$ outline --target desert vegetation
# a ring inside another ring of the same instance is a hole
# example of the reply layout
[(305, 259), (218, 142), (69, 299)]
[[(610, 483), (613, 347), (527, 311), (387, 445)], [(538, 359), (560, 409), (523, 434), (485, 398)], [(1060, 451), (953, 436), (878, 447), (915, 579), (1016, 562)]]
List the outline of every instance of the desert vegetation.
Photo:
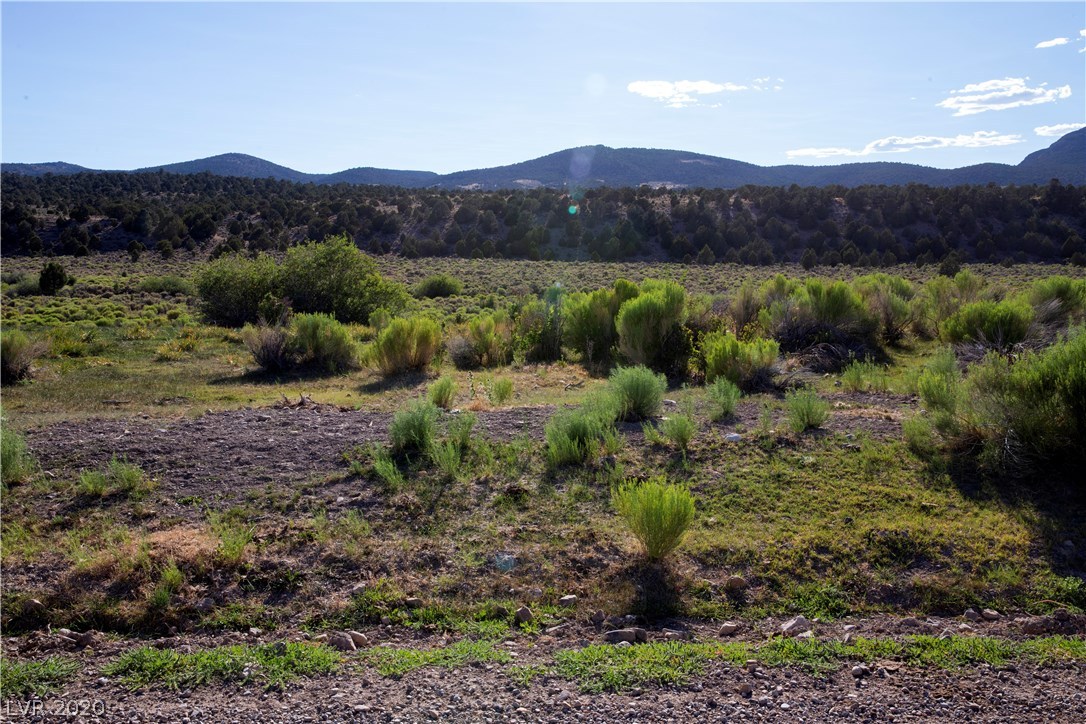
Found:
[[(43, 259), (6, 257), (3, 290), (3, 623), (6, 637), (63, 629), (124, 642), (107, 666), (69, 657), (4, 663), (5, 686), (19, 692), (54, 691), (73, 676), (113, 676), (127, 686), (196, 688), (210, 683), (286, 687), (356, 665), (390, 677), (429, 667), (494, 665), (520, 687), (540, 678), (572, 682), (585, 691), (688, 682), (716, 663), (758, 657), (765, 664), (837, 669), (855, 660), (948, 666), (987, 661), (1081, 661), (1080, 631), (1086, 588), (1081, 578), (1083, 461), (1086, 282), (1079, 267), (968, 265), (957, 271), (913, 264), (881, 268), (536, 262), (371, 256), (340, 236), (253, 255), (223, 252), (205, 260), (123, 252), (51, 258), (65, 284), (42, 294)], [(970, 609), (991, 611), (993, 636), (938, 638), (927, 627), (846, 643), (755, 637), (754, 630), (802, 615), (818, 629), (861, 617), (958, 619)], [(654, 640), (624, 648), (600, 645), (515, 661), (497, 641), (544, 642), (567, 624), (591, 640), (644, 626)], [(172, 631), (214, 639), (200, 655), (147, 648), (139, 639)], [(441, 645), (372, 647), (373, 636), (443, 636)]]

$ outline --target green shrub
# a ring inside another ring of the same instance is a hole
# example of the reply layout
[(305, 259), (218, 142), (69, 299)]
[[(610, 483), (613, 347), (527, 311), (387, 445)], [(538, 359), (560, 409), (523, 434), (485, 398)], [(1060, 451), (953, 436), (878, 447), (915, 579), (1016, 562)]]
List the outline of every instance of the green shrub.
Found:
[(335, 373), (354, 368), (358, 360), (358, 349), (346, 327), (329, 315), (321, 314), (298, 314), (291, 320), (288, 337), (288, 347), (291, 355), (299, 365), (309, 365)]
[(488, 387), (488, 396), (492, 404), (500, 406), (511, 399), (513, 395), (514, 387), (513, 381), (508, 378), (497, 378), (492, 381)]
[(562, 317), (558, 294), (554, 294), (554, 302), (546, 300), (534, 300), (524, 305), (517, 313), (513, 336), (513, 345), (516, 352), (527, 362), (547, 362), (561, 359), (562, 331)]
[(0, 476), (5, 487), (9, 485), (26, 482), (33, 474), (37, 466), (33, 457), (29, 454), (24, 438), (18, 433), (8, 428), (5, 423), (0, 428)]
[(612, 492), (612, 503), (642, 545), (649, 560), (660, 560), (674, 550), (681, 542), (692, 520), (694, 512), (694, 498), (686, 488), (666, 483), (663, 479), (658, 478), (641, 483), (627, 481)]
[(639, 295), (621, 305), (615, 321), (619, 350), (625, 359), (634, 364), (660, 369), (669, 369), (675, 364), (684, 347), (681, 325), (685, 319), (685, 291), (678, 283), (647, 280), (642, 285)]
[(917, 388), (922, 404), (933, 414), (933, 423), (941, 432), (948, 433), (955, 424), (959, 403), (962, 398), (961, 376), (954, 353), (947, 347), (936, 353), (926, 364), (917, 381)]
[(430, 275), (419, 283), (414, 290), (414, 295), (419, 298), (437, 298), (462, 294), (463, 285), (459, 280), (447, 274)]
[(788, 423), (793, 431), (798, 434), (808, 429), (821, 427), (828, 417), (829, 409), (829, 403), (821, 398), (813, 389), (806, 388), (790, 391), (786, 396), (786, 411)]
[(588, 367), (602, 367), (609, 364), (617, 338), (615, 320), (623, 304), (639, 294), (637, 286), (625, 279), (617, 279), (611, 289), (600, 289), (587, 294), (578, 293), (568, 296), (563, 303), (563, 332), (566, 344), (579, 353)]
[(706, 392), (712, 404), (710, 419), (714, 421), (720, 420), (733, 414), (742, 393), (736, 385), (726, 377), (720, 376), (706, 386)]
[(140, 282), (137, 287), (138, 291), (147, 293), (179, 295), (192, 295), (196, 292), (193, 284), (188, 280), (176, 275), (165, 275), (148, 277)]
[(448, 439), (456, 443), (461, 450), (468, 450), (471, 445), (471, 436), (477, 418), (473, 412), (465, 411), (454, 416), (448, 423)]
[(375, 473), (385, 486), (386, 492), (395, 494), (404, 485), (405, 480), (396, 463), (384, 448), (375, 445), (373, 452), (373, 468)]
[(512, 324), (507, 314), (502, 311), (482, 314), (469, 321), (462, 334), (450, 340), (449, 348), (453, 363), (460, 369), (469, 369), (498, 366), (508, 362), (512, 351)]
[(1029, 332), (1034, 312), (1025, 302), (1015, 301), (1005, 301), (999, 302), (981, 301), (965, 305), (944, 321), (941, 327), (941, 334), (944, 341), (955, 343), (973, 342), (1001, 349), (1007, 348), (1025, 340)]
[(843, 370), (841, 376), (842, 386), (847, 390), (855, 392), (865, 391), (869, 389), (876, 391), (886, 391), (888, 384), (887, 374), (885, 368), (870, 361), (863, 361), (855, 360)]
[(615, 418), (613, 409), (604, 404), (593, 405), (589, 404), (577, 409), (557, 412), (546, 424), (544, 433), (546, 442), (548, 462), (553, 466), (581, 463), (594, 457), (609, 446), (617, 446), (617, 436), (613, 425)]
[(459, 471), (461, 463), (461, 448), (457, 442), (452, 440), (445, 441), (432, 441), (427, 451), (430, 460), (448, 479), (455, 479)]
[(235, 254), (222, 256), (198, 269), (194, 278), (196, 291), (200, 299), (200, 309), (211, 323), (238, 328), (246, 323), (256, 322), (260, 316), (262, 301), (269, 296), (279, 298), (283, 297), (278, 266), (272, 257), (262, 254), (251, 260)]
[(748, 342), (740, 341), (732, 332), (715, 332), (707, 335), (702, 340), (701, 353), (704, 363), (706, 382), (711, 383), (720, 377), (727, 379), (742, 389), (750, 390), (765, 386), (771, 380), (779, 351), (779, 344), (773, 339), (754, 339)]
[(1027, 299), (1036, 311), (1038, 316), (1047, 321), (1081, 320), (1086, 312), (1086, 279), (1074, 280), (1065, 276), (1057, 275), (1038, 280), (1029, 289)]
[(443, 376), (433, 383), (428, 390), (428, 396), (431, 402), (439, 408), (448, 409), (451, 407), (457, 391), (457, 386), (455, 380), (449, 376)]
[(371, 358), (379, 370), (386, 376), (416, 370), (420, 370), (428, 366), (440, 347), (441, 335), (439, 326), (434, 320), (422, 317), (393, 319), (377, 336), (371, 351)]
[(879, 327), (879, 334), (883, 341), (892, 344), (898, 342), (903, 337), (911, 319), (909, 303), (915, 294), (912, 284), (904, 278), (878, 273), (854, 279), (853, 285), (871, 316), (877, 320)]
[(620, 419), (631, 421), (641, 420), (656, 416), (659, 411), (667, 384), (664, 375), (655, 373), (643, 366), (616, 368), (609, 377), (609, 388), (618, 406), (618, 415)]
[(109, 487), (109, 482), (105, 473), (97, 470), (86, 470), (81, 472), (77, 488), (80, 494), (90, 497), (102, 497), (107, 494)]
[(393, 454), (403, 454), (417, 452), (426, 452), (435, 438), (436, 430), (436, 423), (439, 413), (438, 409), (432, 402), (417, 400), (395, 414), (390, 424), (389, 433)]
[(32, 366), (35, 360), (47, 351), (48, 346), (45, 342), (31, 338), (19, 330), (6, 329), (0, 332), (0, 384), (10, 384), (25, 379), (30, 376)]
[(660, 431), (667, 440), (677, 447), (685, 454), (697, 430), (697, 426), (693, 418), (686, 414), (673, 414), (660, 423)]
[(323, 242), (309, 242), (289, 249), (282, 264), (280, 277), (283, 296), (291, 300), (292, 307), (296, 312), (329, 314), (342, 322), (366, 323), (371, 312), (380, 307), (392, 310), (402, 309), (407, 300), (407, 292), (401, 285), (385, 280), (379, 275), (375, 262), (344, 236), (326, 238)]

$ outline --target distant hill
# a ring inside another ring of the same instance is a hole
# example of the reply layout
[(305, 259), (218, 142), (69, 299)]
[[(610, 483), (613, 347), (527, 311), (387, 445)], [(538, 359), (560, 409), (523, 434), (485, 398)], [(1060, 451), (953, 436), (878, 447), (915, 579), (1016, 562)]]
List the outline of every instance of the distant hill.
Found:
[[(840, 185), (850, 187), (873, 184), (896, 185), (915, 183), (936, 186), (995, 183), (999, 185), (1045, 183), (1055, 177), (1065, 184), (1086, 185), (1086, 129), (1079, 129), (1056, 140), (1050, 147), (1032, 153), (1016, 166), (990, 163), (954, 169), (940, 169), (905, 163), (875, 162), (820, 166), (787, 165), (764, 167), (735, 160), (682, 151), (595, 146), (567, 149), (535, 159), (500, 167), (461, 171), (443, 175), (431, 172), (368, 168), (354, 168), (331, 174), (307, 174), (245, 154), (231, 153), (196, 160), (141, 169), (182, 174), (207, 173), (248, 178), (269, 178), (298, 182), (391, 185), (413, 188), (474, 188), (486, 190), (544, 187), (585, 186), (636, 187), (642, 185), (685, 187), (734, 188), (745, 185), (800, 186)], [(57, 162), (36, 164), (2, 164), (2, 170), (28, 175), (65, 174), (92, 171), (72, 164)]]

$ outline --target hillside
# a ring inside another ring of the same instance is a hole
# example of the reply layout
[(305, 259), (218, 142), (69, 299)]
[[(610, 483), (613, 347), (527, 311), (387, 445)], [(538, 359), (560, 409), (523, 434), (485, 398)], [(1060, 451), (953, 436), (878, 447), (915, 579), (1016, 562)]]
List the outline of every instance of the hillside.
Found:
[[(1086, 185), (1086, 128), (1058, 138), (1049, 148), (1032, 153), (1016, 166), (988, 163), (953, 169), (940, 169), (898, 162), (875, 162), (820, 166), (786, 165), (765, 167), (734, 160), (676, 150), (626, 148), (616, 149), (599, 145), (568, 149), (511, 165), (462, 171), (441, 175), (432, 172), (358, 167), (330, 174), (308, 174), (244, 154), (232, 153), (138, 170), (183, 174), (208, 173), (223, 176), (332, 184), (394, 185), (409, 188), (462, 188), (488, 190), (546, 187), (635, 187), (643, 185), (674, 187), (735, 188), (746, 185), (787, 186), (842, 186), (923, 184), (933, 186), (952, 186), (966, 184), (1041, 184), (1055, 178), (1065, 184)], [(3, 171), (35, 176), (47, 173), (68, 174), (91, 170), (59, 162), (38, 164), (3, 164)]]

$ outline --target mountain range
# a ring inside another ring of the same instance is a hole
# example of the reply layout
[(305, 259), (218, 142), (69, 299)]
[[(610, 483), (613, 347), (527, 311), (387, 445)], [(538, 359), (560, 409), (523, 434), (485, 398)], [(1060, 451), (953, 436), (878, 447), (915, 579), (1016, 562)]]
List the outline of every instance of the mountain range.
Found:
[[(1031, 153), (1017, 165), (989, 163), (953, 169), (940, 169), (905, 163), (873, 162), (818, 166), (786, 165), (765, 167), (735, 160), (681, 151), (591, 146), (562, 150), (539, 158), (505, 166), (440, 174), (434, 172), (357, 167), (330, 174), (308, 174), (242, 153), (229, 153), (202, 159), (140, 169), (133, 172), (199, 173), (327, 184), (374, 184), (419, 188), (513, 189), (518, 188), (582, 186), (636, 187), (641, 185), (685, 187), (733, 188), (745, 185), (780, 186), (811, 186), (840, 185), (849, 187), (870, 184), (901, 185), (911, 183), (939, 186), (970, 184), (1043, 184), (1055, 178), (1066, 184), (1086, 185), (1086, 127), (1059, 138), (1047, 148)], [(65, 174), (100, 171), (62, 162), (42, 163), (4, 163), (0, 170), (28, 175)]]

